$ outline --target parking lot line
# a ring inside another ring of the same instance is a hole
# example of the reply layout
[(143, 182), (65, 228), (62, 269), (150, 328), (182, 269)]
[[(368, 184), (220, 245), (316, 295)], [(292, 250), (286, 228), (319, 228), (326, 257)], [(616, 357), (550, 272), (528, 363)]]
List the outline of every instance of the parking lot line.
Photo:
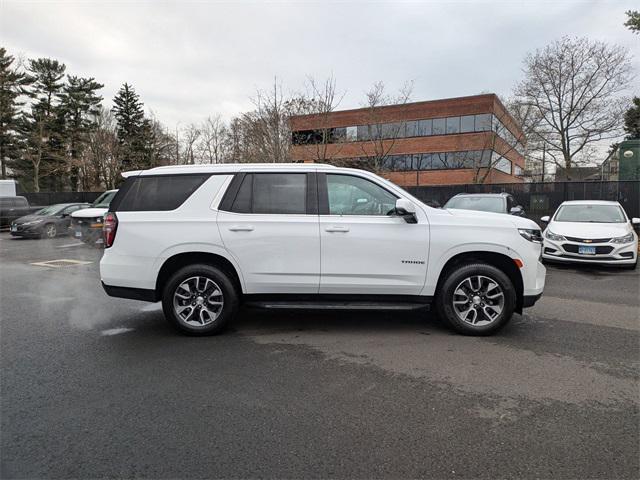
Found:
[(57, 246), (57, 248), (66, 248), (80, 246), (84, 244), (81, 242), (77, 243), (61, 245)]

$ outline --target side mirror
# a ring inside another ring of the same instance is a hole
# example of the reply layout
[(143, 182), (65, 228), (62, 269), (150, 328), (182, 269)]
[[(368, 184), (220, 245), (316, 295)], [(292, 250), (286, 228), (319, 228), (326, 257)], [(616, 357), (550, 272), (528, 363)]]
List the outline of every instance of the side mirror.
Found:
[(408, 200), (403, 198), (401, 198), (396, 200), (395, 210), (397, 215), (403, 217), (407, 223), (417, 223), (416, 208), (414, 204)]
[(640, 218), (635, 217), (631, 219), (632, 226), (633, 225), (640, 225)]
[(550, 217), (548, 216), (542, 216), (540, 220), (545, 223), (549, 223), (550, 219)]
[(524, 210), (522, 206), (518, 205), (510, 209), (510, 214), (515, 215), (522, 215), (524, 212)]

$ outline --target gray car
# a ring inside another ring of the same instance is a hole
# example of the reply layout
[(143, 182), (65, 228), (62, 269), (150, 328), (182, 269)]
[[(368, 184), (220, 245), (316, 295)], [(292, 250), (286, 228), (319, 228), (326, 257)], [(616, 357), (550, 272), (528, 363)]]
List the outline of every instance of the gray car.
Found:
[(487, 194), (469, 194), (463, 193), (455, 196), (448, 200), (443, 208), (448, 209), (459, 209), (480, 211), (509, 214), (519, 216), (525, 216), (525, 212), (522, 206), (517, 204), (513, 196), (507, 193)]
[(90, 205), (86, 203), (64, 203), (52, 205), (43, 208), (32, 214), (21, 217), (13, 221), (11, 224), (10, 232), (12, 236), (36, 238), (44, 237), (49, 238), (53, 238), (59, 235), (67, 235), (71, 219), (70, 214), (77, 210), (89, 207)]

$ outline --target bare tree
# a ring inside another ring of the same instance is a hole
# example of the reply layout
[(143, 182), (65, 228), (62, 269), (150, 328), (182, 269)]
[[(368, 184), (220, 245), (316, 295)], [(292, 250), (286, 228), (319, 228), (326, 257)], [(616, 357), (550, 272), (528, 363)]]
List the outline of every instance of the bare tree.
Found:
[(109, 189), (113, 189), (120, 179), (121, 167), (120, 154), (119, 156), (120, 145), (116, 131), (116, 122), (110, 110), (101, 107), (95, 118), (96, 127), (88, 133), (88, 148), (85, 154), (85, 160), (81, 168), (82, 175), (86, 183), (93, 184), (90, 186), (103, 186)]
[(200, 127), (201, 136), (198, 146), (198, 151), (200, 159), (205, 162), (211, 164), (224, 163), (226, 156), (226, 148), (228, 144), (227, 137), (229, 132), (227, 127), (218, 114), (207, 118)]
[[(343, 99), (346, 92), (338, 92), (336, 86), (336, 80), (332, 74), (324, 80), (320, 81), (311, 77), (307, 77), (307, 100), (303, 106), (305, 111), (299, 111), (295, 114), (314, 114), (316, 129), (319, 136), (313, 145), (315, 149), (314, 156), (316, 161), (323, 162), (330, 160), (340, 152), (340, 147), (344, 145), (344, 138), (334, 138), (333, 131), (330, 127), (331, 114), (338, 108)], [(339, 143), (334, 143), (337, 139)], [(332, 143), (333, 147), (329, 147)]]
[[(473, 183), (481, 184), (486, 182), (494, 171), (501, 171), (501, 165), (507, 162), (514, 163), (509, 157), (520, 155), (526, 155), (529, 136), (534, 134), (532, 127), (537, 124), (533, 121), (534, 109), (530, 104), (522, 104), (514, 99), (506, 103), (505, 109), (497, 108), (494, 112), (490, 128), (483, 146), (483, 154), (481, 158), (463, 158), (464, 165), (473, 165), (474, 170)], [(514, 128), (517, 124), (520, 129)], [(532, 139), (535, 145), (536, 139)]]
[(565, 37), (527, 56), (524, 61), (525, 79), (517, 86), (515, 93), (521, 103), (534, 109), (532, 117), (536, 122), (534, 137), (545, 148), (547, 156), (558, 166), (565, 169), (569, 177), (572, 167), (592, 161), (590, 154), (598, 142), (618, 137), (621, 133), (624, 105), (621, 95), (629, 86), (633, 76), (629, 54), (625, 48), (598, 41), (591, 41), (585, 38), (573, 38)]
[[(407, 122), (401, 121), (389, 123), (383, 115), (381, 107), (388, 105), (404, 105), (410, 101), (413, 89), (413, 82), (406, 82), (396, 95), (386, 94), (384, 82), (378, 81), (366, 93), (365, 107), (367, 111), (365, 115), (366, 131), (366, 136), (361, 143), (362, 155), (368, 159), (362, 167), (377, 172), (382, 171), (384, 163), (394, 146), (398, 138), (403, 137)], [(361, 140), (356, 134), (356, 138), (352, 137), (353, 133), (347, 132), (347, 141)]]
[(193, 124), (189, 124), (183, 131), (183, 139), (184, 137), (183, 146), (184, 150), (182, 156), (186, 164), (196, 164), (196, 145), (201, 133), (199, 126)]
[(279, 82), (275, 79), (271, 91), (258, 90), (256, 95), (252, 100), (256, 110), (243, 116), (259, 154), (259, 161), (279, 163), (288, 161), (291, 141), (286, 109), (286, 100), (282, 90), (282, 86)]

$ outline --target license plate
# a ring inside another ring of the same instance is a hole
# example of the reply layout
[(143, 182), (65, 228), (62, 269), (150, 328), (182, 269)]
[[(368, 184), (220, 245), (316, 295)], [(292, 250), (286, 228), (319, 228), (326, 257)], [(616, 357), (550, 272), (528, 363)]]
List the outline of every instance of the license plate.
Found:
[(591, 255), (595, 255), (596, 253), (596, 247), (594, 246), (579, 246), (578, 251), (579, 254)]
[(11, 232), (15, 232), (17, 231), (17, 227), (15, 226), (11, 226)]
[(78, 231), (75, 232), (75, 237), (77, 238), (81, 238), (82, 236), (82, 232)]

